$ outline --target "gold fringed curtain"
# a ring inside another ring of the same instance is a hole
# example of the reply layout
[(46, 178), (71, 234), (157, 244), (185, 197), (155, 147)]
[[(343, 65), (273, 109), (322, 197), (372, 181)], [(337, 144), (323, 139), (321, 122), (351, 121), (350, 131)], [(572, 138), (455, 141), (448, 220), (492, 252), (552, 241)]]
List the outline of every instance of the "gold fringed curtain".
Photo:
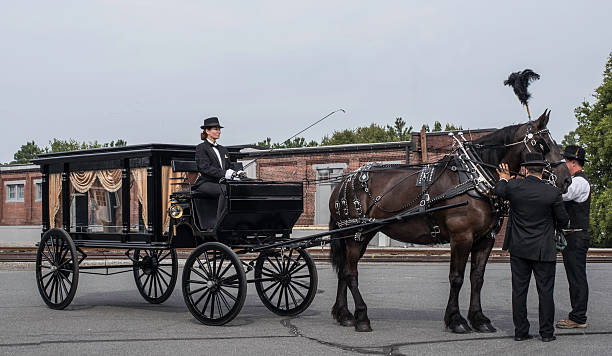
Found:
[(48, 206), (49, 210), (49, 218), (50, 228), (54, 228), (56, 224), (55, 223), (55, 219), (56, 215), (59, 210), (60, 206), (60, 199), (62, 188), (62, 182), (61, 173), (50, 173), (49, 176), (49, 202)]
[(148, 225), (148, 210), (147, 187), (147, 172), (146, 168), (132, 168), (131, 171), (132, 177), (136, 185), (136, 194), (139, 201), (142, 207), (142, 218), (146, 228)]
[(97, 178), (104, 189), (110, 192), (114, 192), (118, 191), (121, 187), (121, 178), (122, 174), (120, 169), (112, 169), (108, 170), (102, 170), (96, 171)]
[(70, 181), (75, 190), (81, 193), (86, 193), (91, 187), (94, 183), (96, 178), (96, 171), (82, 171), (78, 172), (70, 172)]
[(173, 178), (185, 178), (186, 176), (184, 172), (173, 172), (170, 166), (162, 166), (162, 214), (163, 232), (167, 232), (169, 228), (169, 224), (170, 220), (167, 211), (169, 204), (171, 194), (181, 189), (181, 185), (172, 183), (179, 183), (183, 181), (179, 179), (170, 179)]

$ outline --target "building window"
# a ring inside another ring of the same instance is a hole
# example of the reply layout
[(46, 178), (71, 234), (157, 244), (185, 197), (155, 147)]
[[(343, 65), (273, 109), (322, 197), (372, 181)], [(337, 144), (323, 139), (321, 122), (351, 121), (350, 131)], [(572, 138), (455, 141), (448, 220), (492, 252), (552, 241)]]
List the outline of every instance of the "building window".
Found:
[(6, 202), (24, 202), (24, 191), (25, 181), (6, 181), (5, 184), (6, 198)]
[(35, 180), (33, 181), (35, 188), (35, 201), (38, 202), (42, 200), (42, 181), (40, 180)]

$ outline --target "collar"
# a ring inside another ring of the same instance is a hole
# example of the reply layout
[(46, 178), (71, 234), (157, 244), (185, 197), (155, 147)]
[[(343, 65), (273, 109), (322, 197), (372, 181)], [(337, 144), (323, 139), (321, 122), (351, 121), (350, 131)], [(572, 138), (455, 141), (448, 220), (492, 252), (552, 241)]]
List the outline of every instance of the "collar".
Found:
[(211, 146), (216, 147), (219, 145), (215, 142), (216, 143), (214, 143), (207, 138), (206, 139), (207, 141)]
[(538, 177), (533, 175), (530, 175), (525, 178), (528, 179), (534, 180), (539, 182), (543, 182), (543, 180), (542, 179)]

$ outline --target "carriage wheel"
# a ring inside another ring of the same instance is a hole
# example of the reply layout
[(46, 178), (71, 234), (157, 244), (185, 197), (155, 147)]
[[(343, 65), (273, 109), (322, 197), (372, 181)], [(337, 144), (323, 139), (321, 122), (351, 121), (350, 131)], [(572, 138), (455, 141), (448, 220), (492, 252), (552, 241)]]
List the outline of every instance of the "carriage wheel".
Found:
[(314, 299), (317, 290), (318, 278), (316, 267), (312, 258), (308, 252), (303, 249), (291, 249), (284, 251), (263, 252), (258, 256), (255, 267), (255, 284), (257, 292), (264, 305), (275, 314), (283, 316), (291, 316), (299, 314), (308, 308)]
[(152, 250), (135, 250), (134, 257), (135, 262), (133, 266), (133, 271), (135, 280), (138, 290), (145, 300), (153, 304), (158, 304), (167, 300), (173, 292), (176, 282), (178, 274), (178, 263), (176, 249), (164, 250)]
[(77, 289), (79, 272), (78, 259), (76, 248), (70, 236), (63, 229), (53, 228), (44, 233), (38, 248), (36, 262), (36, 276), (38, 288), (44, 302), (52, 309), (63, 309), (70, 304), (74, 297)]
[(247, 292), (247, 285), (246, 276), (240, 260), (234, 252), (224, 244), (216, 242), (209, 242), (201, 245), (193, 251), (186, 261), (183, 272), (182, 289), (185, 302), (193, 316), (205, 325), (223, 325), (234, 319), (240, 311), (244, 303)]

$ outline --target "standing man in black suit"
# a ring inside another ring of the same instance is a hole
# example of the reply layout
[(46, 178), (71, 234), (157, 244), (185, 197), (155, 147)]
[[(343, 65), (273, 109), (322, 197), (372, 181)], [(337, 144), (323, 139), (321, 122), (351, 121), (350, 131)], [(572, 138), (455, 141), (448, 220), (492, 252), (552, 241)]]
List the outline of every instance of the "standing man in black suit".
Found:
[(565, 148), (563, 155), (572, 178), (572, 182), (567, 191), (562, 197), (565, 203), (565, 207), (570, 217), (570, 231), (567, 235), (567, 245), (562, 254), (569, 286), (570, 300), (572, 309), (567, 318), (556, 323), (557, 328), (587, 328), (586, 317), (589, 290), (586, 272), (586, 258), (590, 242), (589, 227), (590, 201), (590, 185), (583, 169), (585, 161), (585, 150), (578, 146), (570, 145)]
[(553, 297), (556, 263), (556, 250), (554, 236), (555, 227), (562, 228), (567, 226), (569, 219), (564, 207), (560, 192), (557, 188), (547, 184), (541, 179), (544, 166), (546, 165), (541, 153), (531, 152), (526, 154), (526, 161), (522, 164), (526, 169), (526, 179), (510, 179), (507, 163), (501, 163), (498, 169), (500, 179), (494, 190), (494, 194), (509, 201), (510, 205), (508, 245), (510, 256), (512, 279), (512, 300), (513, 320), (515, 327), (515, 341), (530, 340), (526, 301), (532, 272), (535, 277), (539, 299), (539, 331), (542, 341), (546, 342), (555, 340), (554, 331), (554, 301)]
[[(224, 178), (228, 180), (238, 180), (242, 177), (246, 177), (245, 171), (237, 170), (235, 164), (230, 161), (228, 150), (216, 142), (220, 137), (222, 127), (217, 117), (211, 117), (204, 120), (204, 123), (201, 127), (202, 131), (201, 136), (203, 142), (196, 147), (195, 158), (200, 175), (192, 188), (193, 191), (202, 197), (209, 199), (218, 199), (222, 192), (219, 182)], [(219, 207), (218, 211), (222, 211), (224, 199), (219, 199)]]

